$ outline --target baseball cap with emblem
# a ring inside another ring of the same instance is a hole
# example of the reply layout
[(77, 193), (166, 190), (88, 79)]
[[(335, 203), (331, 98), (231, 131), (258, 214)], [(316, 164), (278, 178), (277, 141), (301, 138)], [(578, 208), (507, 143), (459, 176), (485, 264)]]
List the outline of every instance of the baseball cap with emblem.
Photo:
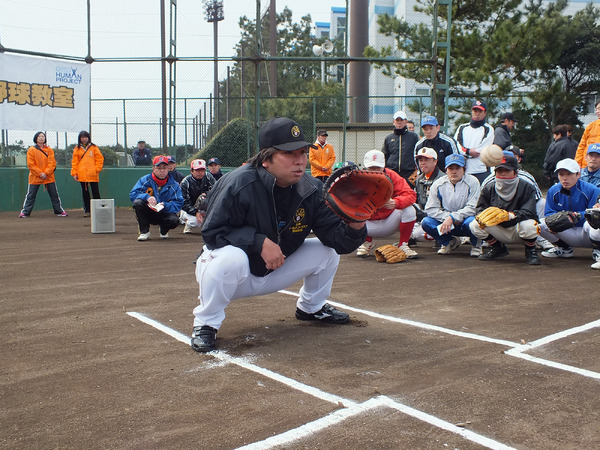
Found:
[(374, 149), (367, 152), (364, 157), (363, 165), (365, 168), (374, 167), (378, 167), (382, 168), (385, 167), (385, 155), (379, 150)]
[(317, 131), (317, 136), (328, 136), (328, 134), (326, 130), (321, 130)]
[(399, 110), (395, 112), (393, 117), (395, 121), (397, 119), (407, 120), (408, 118), (405, 112), (401, 110)]
[(485, 111), (487, 111), (487, 106), (485, 102), (477, 100), (475, 100), (472, 105), (471, 109), (479, 109)]
[(309, 146), (313, 146), (305, 140), (304, 134), (298, 123), (288, 118), (280, 117), (268, 121), (261, 129), (259, 133), (259, 145), (261, 149), (272, 147), (278, 150), (289, 151), (294, 151)]
[(206, 164), (204, 160), (202, 159), (196, 159), (191, 162), (191, 169), (197, 170), (198, 169), (206, 169)]
[(448, 155), (445, 159), (445, 168), (447, 168), (451, 165), (457, 165), (460, 167), (464, 167), (466, 163), (466, 161), (463, 155), (457, 154), (450, 154), (452, 155)]
[(167, 157), (169, 163), (172, 163), (170, 162), (175, 163), (176, 163), (176, 161), (174, 157), (170, 155), (168, 156)]
[(433, 148), (427, 147), (422, 147), (417, 153), (416, 157), (417, 159), (422, 156), (428, 158), (437, 159), (437, 153)]
[(421, 122), (421, 127), (423, 127), (427, 125), (438, 126), (439, 124), (437, 120), (434, 116), (427, 116), (423, 118)]
[(557, 163), (556, 167), (555, 172), (557, 172), (561, 169), (567, 170), (568, 171), (572, 173), (580, 173), (581, 169), (579, 165), (574, 159), (570, 158), (565, 158)]
[(518, 170), (519, 166), (518, 161), (516, 157), (513, 152), (509, 151), (503, 151), (503, 157), (501, 161), (495, 167), (495, 169), (502, 168), (510, 170)]
[(587, 149), (587, 153), (599, 153), (600, 155), (600, 144), (596, 143), (592, 144), (590, 144)]
[(167, 157), (163, 155), (159, 155), (153, 158), (153, 165), (156, 166), (160, 164), (168, 164), (168, 162), (169, 162)]
[(208, 165), (214, 164), (219, 165), (221, 165), (221, 164), (220, 160), (216, 157), (209, 158)]

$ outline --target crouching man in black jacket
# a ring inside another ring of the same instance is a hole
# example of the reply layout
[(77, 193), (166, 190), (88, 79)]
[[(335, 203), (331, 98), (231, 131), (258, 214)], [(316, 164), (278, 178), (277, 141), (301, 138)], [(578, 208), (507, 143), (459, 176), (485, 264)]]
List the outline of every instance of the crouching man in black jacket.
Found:
[[(367, 233), (364, 223), (346, 224), (326, 206), (321, 194), (322, 182), (306, 174), (307, 156), (310, 144), (305, 139), (302, 131), (297, 123), (287, 118), (275, 118), (266, 123), (259, 133), (260, 152), (245, 165), (225, 175), (209, 194), (207, 212), (202, 231), (205, 245), (196, 265), (196, 278), (199, 284), (199, 305), (194, 310), (194, 328), (191, 341), (192, 348), (200, 353), (215, 350), (216, 334), (225, 317), (225, 309), (231, 300), (277, 292), (303, 279), (295, 315), (297, 319), (342, 324), (349, 322), (349, 315), (326, 303), (339, 262), (339, 254), (351, 253), (364, 242)], [(312, 230), (317, 238), (306, 239)]]

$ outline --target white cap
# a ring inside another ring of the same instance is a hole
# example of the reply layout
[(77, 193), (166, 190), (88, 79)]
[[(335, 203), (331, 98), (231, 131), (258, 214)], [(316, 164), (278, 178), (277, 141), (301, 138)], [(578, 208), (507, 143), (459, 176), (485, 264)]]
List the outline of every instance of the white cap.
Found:
[(394, 119), (395, 120), (399, 118), (403, 120), (407, 120), (408, 118), (405, 112), (401, 110), (399, 110), (395, 112), (393, 117)]
[(566, 158), (558, 162), (556, 166), (555, 171), (556, 172), (561, 169), (564, 169), (572, 173), (580, 173), (581, 169), (579, 165), (575, 160), (570, 158)]
[(437, 159), (437, 152), (432, 148), (427, 147), (423, 147), (417, 152), (416, 157), (422, 156), (425, 157), (430, 158)]
[(385, 168), (385, 155), (379, 150), (374, 149), (367, 152), (364, 157), (364, 162), (363, 166), (366, 168), (373, 167), (378, 167)]

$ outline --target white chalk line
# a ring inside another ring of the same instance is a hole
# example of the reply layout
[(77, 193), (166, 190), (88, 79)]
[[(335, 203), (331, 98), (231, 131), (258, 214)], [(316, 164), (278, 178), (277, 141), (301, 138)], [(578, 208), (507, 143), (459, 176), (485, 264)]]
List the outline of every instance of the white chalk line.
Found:
[[(471, 441), (492, 449), (507, 449), (511, 448), (489, 438), (457, 426), (428, 414), (397, 402), (385, 396), (376, 397), (360, 404), (352, 400), (326, 392), (267, 369), (248, 362), (242, 358), (232, 356), (222, 351), (214, 351), (207, 354), (223, 361), (240, 366), (304, 393), (340, 406), (341, 408), (321, 418), (267, 439), (240, 448), (249, 449), (265, 449), (299, 440), (309, 435), (341, 422), (346, 419), (369, 410), (383, 406), (390, 407), (432, 425), (457, 434)], [(161, 331), (186, 345), (190, 346), (190, 337), (183, 334), (155, 320), (136, 312), (127, 312), (128, 315)]]
[[(600, 327), (600, 320), (595, 321), (579, 326), (556, 333), (526, 344), (520, 344), (506, 340), (490, 338), (472, 333), (468, 333), (415, 321), (395, 317), (353, 307), (348, 305), (328, 300), (331, 305), (362, 314), (389, 321), (403, 324), (456, 336), (487, 342), (510, 347), (504, 354), (526, 360), (535, 363), (596, 379), (600, 379), (600, 373), (553, 361), (525, 354), (524, 352), (572, 335), (586, 331), (593, 328)], [(277, 292), (293, 296), (299, 297), (299, 293), (286, 290), (281, 290)]]

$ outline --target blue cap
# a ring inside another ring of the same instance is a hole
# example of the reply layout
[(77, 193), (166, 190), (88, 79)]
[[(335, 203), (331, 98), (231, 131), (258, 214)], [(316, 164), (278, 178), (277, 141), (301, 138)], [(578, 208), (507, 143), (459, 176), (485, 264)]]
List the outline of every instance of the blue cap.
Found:
[(475, 100), (472, 105), (472, 108), (470, 109), (479, 109), (485, 111), (487, 111), (487, 104), (484, 102), (479, 100)]
[(466, 162), (464, 156), (463, 156), (459, 154), (451, 154), (446, 157), (445, 162), (445, 168), (447, 168), (451, 165), (457, 165), (461, 167), (464, 167)]
[(221, 165), (221, 164), (220, 160), (216, 157), (209, 158), (208, 165), (214, 164), (219, 165)]
[(600, 144), (596, 143), (592, 144), (590, 144), (587, 149), (587, 153), (599, 153), (600, 155)]
[(427, 116), (423, 118), (421, 122), (421, 127), (423, 127), (426, 125), (438, 126), (439, 125), (437, 119), (433, 116)]

